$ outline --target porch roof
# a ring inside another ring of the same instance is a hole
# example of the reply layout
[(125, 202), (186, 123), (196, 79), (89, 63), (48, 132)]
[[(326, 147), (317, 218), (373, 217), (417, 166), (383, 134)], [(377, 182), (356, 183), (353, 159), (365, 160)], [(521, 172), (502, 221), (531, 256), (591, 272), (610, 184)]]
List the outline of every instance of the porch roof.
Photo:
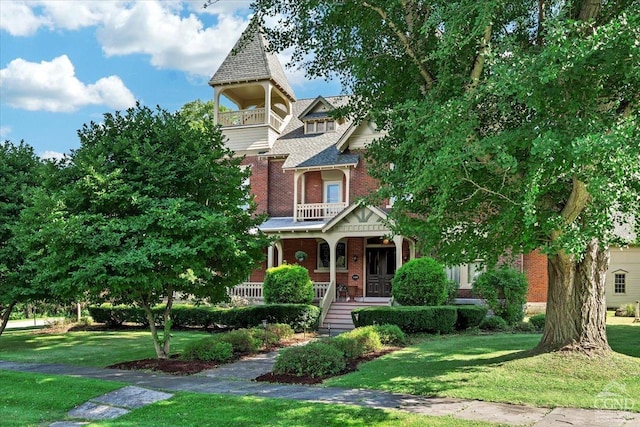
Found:
[(263, 223), (259, 227), (260, 230), (266, 233), (274, 233), (287, 231), (294, 232), (317, 231), (321, 231), (325, 225), (329, 222), (329, 220), (307, 221), (294, 221), (293, 217), (270, 217)]

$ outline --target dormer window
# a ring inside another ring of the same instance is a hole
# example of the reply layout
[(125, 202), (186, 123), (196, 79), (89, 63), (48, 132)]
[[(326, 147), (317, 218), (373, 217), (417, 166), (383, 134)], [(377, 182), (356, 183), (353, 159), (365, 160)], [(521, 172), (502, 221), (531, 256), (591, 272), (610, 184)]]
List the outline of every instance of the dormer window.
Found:
[(336, 126), (335, 124), (335, 120), (331, 119), (324, 119), (320, 120), (309, 120), (305, 122), (305, 134), (316, 134), (335, 131)]

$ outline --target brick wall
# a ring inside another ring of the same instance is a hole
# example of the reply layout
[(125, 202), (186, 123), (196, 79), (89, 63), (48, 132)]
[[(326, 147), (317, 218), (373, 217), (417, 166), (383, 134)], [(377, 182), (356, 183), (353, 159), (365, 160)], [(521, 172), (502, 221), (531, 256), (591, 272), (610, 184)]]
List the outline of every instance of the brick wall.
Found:
[(361, 153), (358, 164), (351, 172), (350, 195), (350, 200), (354, 201), (361, 197), (369, 195), (379, 187), (378, 181), (366, 173), (366, 161)]
[(289, 217), (293, 216), (293, 194), (294, 185), (293, 178), (294, 174), (292, 170), (283, 171), (282, 166), (283, 162), (278, 160), (270, 160), (268, 166), (268, 179), (269, 187), (268, 210), (269, 215), (275, 217)]
[(302, 202), (307, 203), (323, 203), (323, 185), (321, 173), (320, 171), (313, 171), (305, 173), (305, 180), (306, 184), (305, 193), (306, 199)]
[(269, 200), (268, 185), (269, 187), (268, 161), (264, 159), (260, 160), (258, 156), (251, 156), (246, 158), (242, 161), (242, 165), (251, 168), (250, 186), (256, 203), (257, 203), (257, 213), (262, 213), (267, 212)]
[(547, 300), (548, 279), (547, 268), (547, 256), (536, 251), (523, 255), (523, 269), (528, 281), (529, 285), (527, 300), (529, 302), (546, 302)]

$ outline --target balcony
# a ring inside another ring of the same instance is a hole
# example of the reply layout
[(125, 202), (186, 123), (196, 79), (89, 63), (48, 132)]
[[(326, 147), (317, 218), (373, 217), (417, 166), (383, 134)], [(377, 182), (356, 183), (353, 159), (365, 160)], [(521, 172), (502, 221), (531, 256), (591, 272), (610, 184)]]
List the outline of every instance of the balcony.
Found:
[(343, 202), (338, 203), (321, 203), (299, 204), (296, 205), (296, 221), (313, 220), (326, 220), (334, 217), (347, 207), (347, 203)]
[[(267, 109), (263, 108), (257, 108), (253, 109), (224, 112), (218, 112), (218, 123), (223, 127), (232, 127), (252, 125), (259, 125), (266, 124), (265, 117)], [(274, 113), (270, 111), (269, 114), (269, 122), (270, 126), (279, 131), (283, 124), (283, 120)]]

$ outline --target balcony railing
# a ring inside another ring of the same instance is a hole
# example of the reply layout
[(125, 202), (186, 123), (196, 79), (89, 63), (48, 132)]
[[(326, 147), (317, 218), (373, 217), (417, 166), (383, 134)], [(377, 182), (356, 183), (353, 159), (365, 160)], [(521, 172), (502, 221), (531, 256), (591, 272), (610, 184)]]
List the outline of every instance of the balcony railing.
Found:
[(300, 204), (296, 205), (296, 218), (298, 221), (309, 220), (326, 220), (334, 217), (348, 206), (345, 202), (341, 202), (339, 203), (320, 203)]
[[(221, 112), (218, 113), (218, 124), (224, 127), (230, 127), (252, 125), (258, 125), (267, 123), (265, 120), (266, 108), (255, 108), (255, 109)], [(269, 124), (275, 129), (280, 130), (283, 124), (283, 122), (281, 118), (272, 112), (269, 113)]]
[[(244, 298), (251, 300), (262, 301), (263, 299), (263, 282), (245, 282), (237, 285), (233, 288), (229, 290), (229, 296)], [(330, 286), (329, 282), (313, 282), (314, 296), (314, 300), (322, 300), (325, 296)]]

